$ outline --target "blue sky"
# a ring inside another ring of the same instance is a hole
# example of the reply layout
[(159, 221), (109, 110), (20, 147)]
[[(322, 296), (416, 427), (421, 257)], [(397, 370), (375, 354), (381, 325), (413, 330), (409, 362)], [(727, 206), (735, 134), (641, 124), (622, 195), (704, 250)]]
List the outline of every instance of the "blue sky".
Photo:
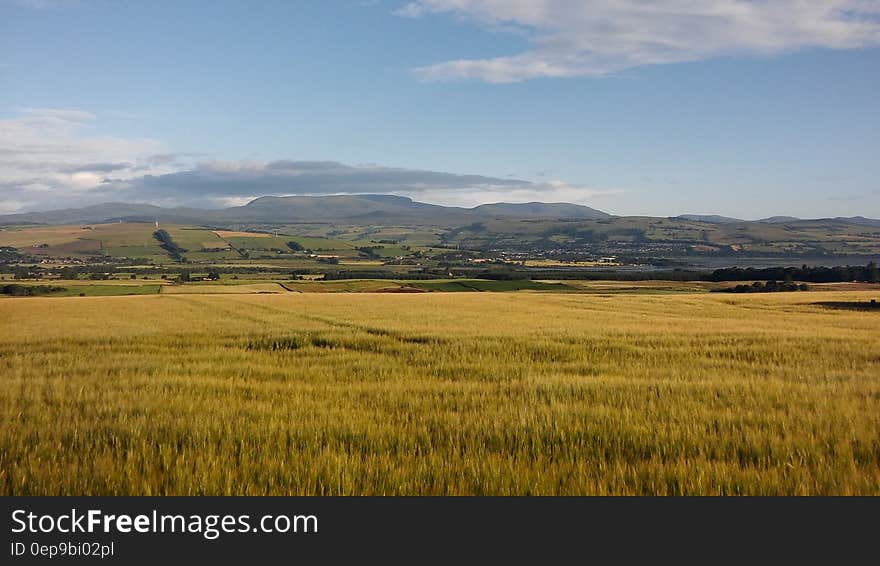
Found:
[(474, 0), (271, 2), (192, 1), (112, 2), (108, 0), (0, 0), (0, 213), (123, 200), (214, 206), (243, 202), (262, 193), (391, 192), (430, 202), (471, 206), (485, 201), (576, 201), (617, 214), (714, 213), (747, 218), (784, 214), (806, 217), (880, 215), (880, 2), (859, 0), (749, 2), (661, 0), (655, 3), (557, 0)]

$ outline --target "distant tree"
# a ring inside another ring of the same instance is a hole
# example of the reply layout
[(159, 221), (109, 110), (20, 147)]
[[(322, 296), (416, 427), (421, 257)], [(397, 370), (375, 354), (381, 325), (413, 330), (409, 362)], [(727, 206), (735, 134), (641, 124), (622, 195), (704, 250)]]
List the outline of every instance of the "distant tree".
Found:
[(299, 243), (295, 241), (289, 241), (288, 240), (287, 245), (292, 251), (296, 252), (300, 252), (304, 250), (303, 246)]
[(488, 270), (479, 272), (475, 274), (476, 278), (500, 281), (507, 281), (528, 279), (525, 275), (517, 273), (505, 266), (506, 267), (493, 267)]
[(0, 294), (12, 296), (35, 296), (52, 294), (64, 291), (67, 289), (66, 288), (52, 285), (35, 285), (31, 286), (18, 284), (10, 284), (0, 287)]
[(214, 281), (218, 281), (220, 278), (220, 274), (216, 271), (210, 271), (207, 275), (206, 279), (209, 280)]
[(356, 250), (361, 254), (371, 259), (376, 259), (380, 257), (376, 250), (382, 248), (382, 246), (365, 246), (361, 247), (357, 247)]
[(191, 276), (189, 272), (187, 271), (182, 271), (178, 276), (177, 281), (179, 283), (191, 282)]
[(805, 283), (799, 284), (792, 282), (781, 282), (774, 280), (768, 280), (766, 283), (757, 281), (750, 285), (746, 284), (737, 285), (731, 288), (716, 290), (720, 292), (739, 293), (755, 293), (776, 292), (799, 291), (806, 291), (810, 288)]
[(812, 267), (804, 265), (800, 268), (793, 267), (749, 268), (741, 269), (737, 267), (718, 269), (703, 278), (712, 281), (721, 281), (780, 280), (786, 283), (800, 282), (823, 283), (860, 281), (871, 282), (880, 282), (880, 271), (874, 261), (865, 266), (838, 266), (832, 267), (818, 266)]
[(878, 269), (878, 265), (872, 261), (866, 266), (865, 273), (865, 281), (872, 283), (876, 283), (880, 282), (880, 269)]
[(0, 247), (0, 263), (11, 263), (16, 261), (20, 261), (24, 258), (23, 254), (19, 253), (15, 248), (9, 247)]

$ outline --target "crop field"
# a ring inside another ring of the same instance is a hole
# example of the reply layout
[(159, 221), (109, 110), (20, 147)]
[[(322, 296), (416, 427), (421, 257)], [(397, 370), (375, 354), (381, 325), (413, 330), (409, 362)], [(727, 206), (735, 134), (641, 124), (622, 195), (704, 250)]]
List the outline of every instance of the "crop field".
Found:
[(282, 293), (286, 292), (285, 288), (277, 283), (239, 283), (235, 284), (215, 284), (193, 285), (171, 285), (163, 286), (161, 290), (162, 294), (227, 294)]
[(868, 302), (875, 290), (737, 295), (710, 293), (649, 294), (501, 293), (154, 295), (123, 297), (16, 298), (0, 299), (0, 494), (347, 494), (880, 494), (880, 312), (826, 308), (822, 303)]

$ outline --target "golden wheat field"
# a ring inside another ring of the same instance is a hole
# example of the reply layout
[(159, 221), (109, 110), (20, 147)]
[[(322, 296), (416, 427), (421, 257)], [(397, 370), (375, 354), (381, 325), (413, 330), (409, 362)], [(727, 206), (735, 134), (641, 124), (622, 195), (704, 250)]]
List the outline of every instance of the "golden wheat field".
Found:
[(764, 294), (597, 295), (514, 293), (412, 294), (181, 295), (0, 299), (0, 494), (149, 494), (880, 494), (880, 314), (829, 309), (814, 303), (871, 299), (872, 292)]

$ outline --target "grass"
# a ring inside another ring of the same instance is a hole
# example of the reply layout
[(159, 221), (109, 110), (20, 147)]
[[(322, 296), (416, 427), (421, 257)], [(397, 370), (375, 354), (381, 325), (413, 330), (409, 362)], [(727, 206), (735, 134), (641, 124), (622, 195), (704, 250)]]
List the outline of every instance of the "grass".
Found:
[(162, 287), (170, 288), (162, 284), (134, 284), (122, 282), (103, 282), (91, 284), (81, 281), (68, 282), (64, 281), (49, 281), (36, 283), (17, 283), (23, 286), (47, 286), (58, 287), (63, 290), (50, 292), (44, 296), (48, 297), (101, 296), (114, 296), (158, 294)]
[(24, 249), (30, 253), (38, 251), (31, 246), (45, 244), (51, 246), (73, 242), (81, 238), (93, 238), (93, 231), (85, 229), (81, 226), (24, 226), (26, 227), (0, 229), (0, 246), (9, 246)]
[(739, 296), (711, 294), (629, 295), (446, 293), (401, 294), (171, 295), (55, 299), (33, 298), (0, 300), (0, 494), (880, 494), (880, 318), (877, 313), (827, 309), (814, 302), (868, 301), (876, 292), (816, 292)]
[[(323, 280), (290, 280), (273, 273), (247, 275), (233, 279), (230, 274), (223, 274), (219, 281), (196, 281), (182, 285), (175, 285), (170, 281), (156, 278), (148, 279), (131, 279), (125, 276), (118, 279), (99, 280), (77, 279), (17, 280), (10, 276), (0, 274), (0, 282), (18, 283), (25, 285), (49, 285), (69, 287), (68, 291), (45, 296), (71, 296), (83, 293), (89, 296), (162, 293), (169, 294), (241, 294), (273, 292), (278, 293), (365, 293), (421, 290), (427, 292), (521, 292), (574, 293), (604, 295), (631, 294), (654, 294), (658, 295), (702, 293), (734, 287), (742, 282), (702, 282), (636, 281), (631, 282), (575, 280), (533, 280), (499, 281), (467, 278), (423, 280), (359, 279)], [(877, 290), (877, 285), (861, 283), (812, 284), (811, 289), (829, 291)], [(134, 288), (144, 288), (139, 291), (128, 289), (90, 289), (107, 286)], [(208, 272), (194, 272), (194, 277), (204, 277)]]
[(345, 280), (323, 281), (312, 281), (306, 280), (288, 281), (283, 283), (284, 287), (292, 292), (305, 293), (359, 293), (370, 292), (391, 287), (398, 287), (402, 284), (388, 280), (365, 279), (343, 279)]
[(611, 241), (635, 242), (643, 237), (649, 245), (675, 242), (690, 246), (697, 250), (724, 249), (731, 246), (740, 251), (757, 253), (822, 254), (859, 254), (870, 256), (880, 253), (880, 229), (834, 221), (803, 221), (782, 225), (759, 223), (712, 224), (686, 220), (643, 217), (618, 217), (613, 219), (559, 223), (554, 220), (539, 221), (516, 219), (494, 219), (450, 231), (446, 235), (446, 243), (458, 244), (468, 249), (506, 247), (518, 249), (532, 245), (543, 246), (548, 241), (571, 245), (581, 240), (596, 243)]
[(280, 236), (282, 242), (294, 241), (300, 244), (303, 248), (308, 249), (322, 251), (331, 251), (352, 253), (354, 246), (352, 243), (334, 239), (294, 236)]
[(447, 280), (416, 281), (410, 283), (410, 286), (433, 291), (454, 292), (466, 292), (481, 291), (504, 292), (530, 290), (537, 291), (553, 291), (557, 292), (574, 291), (573, 287), (561, 282), (547, 282), (526, 280), (508, 281), (500, 281), (476, 279), (451, 279)]
[(64, 296), (86, 296), (91, 297), (112, 296), (143, 295), (158, 294), (166, 286), (159, 284), (145, 285), (88, 285), (68, 286), (65, 291), (53, 296), (63, 297)]
[(219, 261), (239, 258), (240, 254), (234, 250), (228, 249), (229, 245), (214, 231), (189, 227), (171, 226), (167, 230), (176, 244), (187, 251), (183, 254), (189, 261)]
[(159, 278), (141, 279), (120, 278), (118, 279), (95, 280), (87, 279), (56, 279), (9, 281), (13, 283), (17, 282), (26, 285), (39, 285), (70, 286), (132, 286), (154, 284), (161, 285), (169, 283)]
[[(116, 257), (141, 257), (153, 259), (168, 257), (151, 235), (156, 226), (151, 223), (112, 223), (107, 224), (27, 227), (20, 229), (0, 230), (0, 246), (11, 246), (33, 255), (68, 256), (103, 254)], [(46, 249), (32, 246), (46, 244)]]
[[(102, 254), (113, 257), (143, 258), (160, 263), (170, 262), (167, 252), (161, 248), (153, 236), (156, 227), (154, 223), (134, 222), (103, 224), (42, 227), (30, 227), (0, 230), (0, 246), (13, 246), (33, 255), (69, 256)], [(215, 231), (201, 228), (163, 224), (162, 228), (170, 233), (175, 243), (187, 250), (184, 255), (192, 261), (216, 261), (240, 258), (239, 252), (223, 249), (229, 246)], [(223, 234), (248, 235), (243, 238), (235, 237), (231, 240), (258, 244), (254, 247), (261, 250), (269, 244), (286, 248), (281, 240), (261, 235), (238, 232), (219, 232)], [(46, 248), (33, 247), (41, 244), (49, 244)]]
[(235, 284), (199, 284), (169, 285), (165, 286), (160, 290), (164, 294), (237, 294), (286, 293), (285, 289), (277, 283), (240, 283), (236, 282)]

